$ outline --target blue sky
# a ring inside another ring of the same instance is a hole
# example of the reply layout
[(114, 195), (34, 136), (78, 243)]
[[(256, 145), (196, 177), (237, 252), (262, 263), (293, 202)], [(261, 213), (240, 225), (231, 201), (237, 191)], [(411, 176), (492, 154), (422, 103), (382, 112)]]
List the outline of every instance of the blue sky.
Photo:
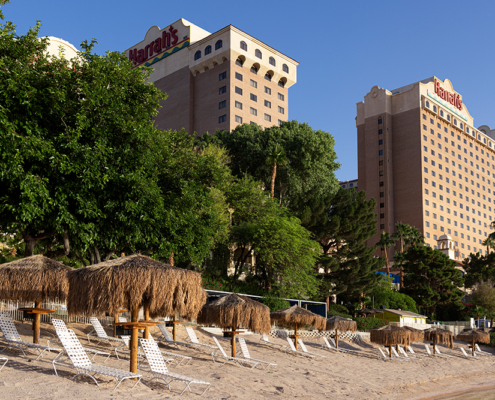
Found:
[(375, 85), (392, 89), (433, 76), (450, 79), (474, 118), (476, 127), (485, 124), (495, 128), (495, 55), (493, 20), (495, 2), (491, 1), (327, 1), (242, 1), (165, 1), (87, 0), (83, 2), (44, 0), (14, 0), (2, 8), (7, 19), (17, 24), (18, 33), (23, 33), (39, 19), (43, 23), (41, 35), (61, 37), (77, 46), (82, 40), (96, 38), (99, 44), (95, 50), (100, 54), (112, 49), (122, 51), (142, 40), (149, 27), (157, 25), (161, 28), (180, 18), (184, 18), (212, 33), (231, 24), (300, 62), (297, 84), (289, 89), (289, 118), (308, 123), (315, 129), (320, 129), (331, 133), (335, 138), (337, 155), (342, 166), (336, 174), (341, 181), (357, 178), (356, 104)]

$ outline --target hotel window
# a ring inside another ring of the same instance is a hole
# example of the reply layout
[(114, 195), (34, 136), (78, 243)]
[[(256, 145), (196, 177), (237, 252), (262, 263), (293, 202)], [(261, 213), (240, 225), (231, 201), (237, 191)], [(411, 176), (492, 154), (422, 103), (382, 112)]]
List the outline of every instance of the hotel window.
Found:
[(383, 132), (383, 130), (381, 129), (379, 129), (378, 133), (380, 136)]
[(428, 195), (429, 193), (428, 189), (425, 189), (425, 194)]
[(271, 89), (265, 86), (264, 89), (265, 93), (269, 94), (270, 96), (271, 94)]
[(429, 101), (426, 101), (426, 107), (430, 108), (430, 104)]
[(236, 86), (235, 89), (235, 93), (240, 94), (238, 95), (242, 95), (242, 89)]
[(451, 118), (450, 114), (447, 114), (447, 120), (450, 121), (451, 119)]
[(215, 44), (215, 50), (220, 50), (218, 49), (222, 48), (223, 44), (222, 40), (218, 40)]
[(224, 87), (219, 88), (219, 95), (223, 94), (227, 92), (227, 90), (226, 86), (222, 86)]
[(243, 41), (241, 41), (240, 44), (241, 49), (245, 51), (249, 50), (248, 49), (247, 44)]
[(384, 219), (385, 218), (384, 213), (381, 213), (380, 215), (380, 219)]
[(237, 101), (235, 101), (235, 107), (242, 110), (242, 103)]
[(236, 115), (235, 118), (235, 122), (241, 124), (242, 124), (242, 117)]
[(271, 102), (267, 100), (265, 100), (264, 103), (265, 107), (270, 108), (271, 108)]
[(380, 203), (380, 208), (384, 208), (384, 203)]
[(437, 112), (437, 108), (434, 104), (433, 106), (433, 111), (436, 112)]
[(194, 56), (194, 60), (197, 60), (201, 58), (201, 51), (198, 50), (195, 54)]
[(267, 121), (271, 122), (271, 116), (265, 113), (264, 115), (264, 119)]
[(250, 95), (250, 99), (253, 101), (257, 102), (257, 96), (251, 93)]
[(384, 182), (382, 180), (380, 183), (379, 181), (379, 186), (382, 187), (384, 186)]
[(226, 100), (225, 100), (219, 103), (219, 109), (225, 108), (226, 106)]
[(379, 166), (383, 166), (383, 160), (379, 160)]
[(442, 116), (443, 118), (444, 114), (443, 110), (440, 110), (440, 116)]
[(285, 99), (285, 96), (283, 94), (279, 93), (278, 94), (278, 99), (282, 101), (286, 100)]
[(281, 126), (282, 126), (283, 122), (282, 120), (278, 120), (278, 125)]
[(257, 82), (253, 80), (250, 80), (250, 85), (255, 88), (257, 88)]
[(383, 141), (381, 138), (379, 141), (379, 145), (383, 145)]
[(212, 49), (211, 45), (210, 45), (206, 47), (205, 50), (205, 55), (207, 55), (211, 53)]
[(283, 64), (283, 72), (288, 73), (289, 73), (289, 67), (285, 64)]
[(382, 119), (380, 116), (378, 119), (378, 124), (382, 124)]
[(430, 227), (430, 224), (427, 220), (426, 223), (426, 227)]
[(423, 125), (423, 128), (426, 132), (427, 128), (426, 125)]
[(284, 110), (285, 111), (283, 107), (278, 106), (278, 109), (279, 113), (284, 114)]
[(454, 121), (453, 122), (456, 127), (457, 125), (457, 121), (454, 117)]
[(380, 224), (380, 229), (385, 229), (385, 225), (384, 224)]
[(276, 66), (276, 63), (274, 58), (273, 57), (269, 57), (269, 64), (273, 66)]
[(384, 192), (380, 192), (380, 196), (381, 198), (384, 197)]
[(429, 201), (427, 200), (425, 200), (425, 205), (429, 205)]
[(243, 80), (243, 78), (242, 74), (238, 73), (237, 71), (235, 74), (235, 78), (241, 81)]
[(427, 119), (425, 114), (422, 115), (424, 120), (426, 120)]
[(223, 115), (219, 117), (219, 123), (227, 122), (226, 121), (226, 115)]
[(258, 68), (254, 65), (250, 68), (250, 72), (255, 73), (253, 74), (257, 74), (258, 70)]
[(253, 115), (257, 116), (257, 111), (256, 109), (251, 107), (250, 109), (250, 113)]
[(279, 80), (278, 85), (280, 87), (284, 88), (285, 86), (286, 80), (285, 82), (284, 78), (283, 78)]
[(222, 79), (226, 79), (227, 75), (226, 71), (219, 74), (219, 81), (224, 80)]
[(256, 49), (255, 52), (255, 56), (258, 58), (262, 59), (262, 52), (258, 49)]
[(383, 150), (379, 150), (379, 155), (383, 155)]
[(264, 77), (266, 80), (271, 81), (272, 79), (272, 75), (268, 72), (267, 72)]

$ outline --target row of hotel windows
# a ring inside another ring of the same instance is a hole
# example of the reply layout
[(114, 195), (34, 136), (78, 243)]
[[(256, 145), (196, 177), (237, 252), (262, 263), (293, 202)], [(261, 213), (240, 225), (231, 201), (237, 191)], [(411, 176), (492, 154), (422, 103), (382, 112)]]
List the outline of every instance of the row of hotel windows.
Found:
[[(195, 61), (201, 58), (202, 54), (201, 50), (195, 51), (194, 59)], [(207, 45), (204, 51), (204, 54), (207, 55), (212, 52), (212, 45)], [(215, 50), (219, 50), (223, 45), (222, 40), (218, 40), (215, 44)], [(262, 59), (262, 53), (259, 49), (255, 49), (255, 56), (260, 59)], [(240, 44), (241, 49), (247, 51), (248, 48), (246, 43), (243, 41), (241, 41)], [(276, 67), (276, 62), (274, 57), (269, 57), (269, 64)], [(282, 65), (283, 72), (289, 73), (289, 68), (286, 63)]]
[[(477, 247), (473, 246), (473, 250), (475, 253), (478, 252), (482, 254), (483, 254), (483, 250), (485, 254), (486, 256), (487, 252), (486, 250), (484, 251), (483, 248), (479, 248), (479, 250)], [(465, 247), (464, 243), (461, 243), (461, 248), (463, 248), (463, 250), (466, 246), (468, 251), (471, 251), (471, 247), (470, 245), (466, 245)], [(429, 232), (426, 232), (426, 238), (430, 238), (431, 236)], [(455, 257), (459, 257), (459, 252), (455, 252)], [(437, 235), (433, 235), (433, 239), (436, 240), (437, 240)], [(458, 242), (455, 242), (455, 247), (458, 247)], [(462, 255), (462, 258), (465, 258), (464, 252)], [(437, 247), (435, 244), (434, 248), (437, 249)], [(427, 244), (428, 247), (430, 247), (430, 244)]]
[[(470, 232), (470, 226), (466, 224), (466, 230)], [(447, 223), (451, 225), (451, 220), (447, 217)], [(430, 227), (430, 225), (429, 221), (426, 221), (426, 227)], [(460, 225), (460, 229), (464, 229), (464, 225), (462, 222)], [(433, 229), (437, 230), (437, 225), (433, 223)], [(472, 230), (475, 235), (476, 233), (476, 229), (474, 226)], [(483, 235), (481, 230), (478, 229), (478, 233), (479, 235)], [(443, 215), (442, 217), (441, 215), (439, 220), (444, 221)], [(458, 226), (457, 221), (454, 221), (454, 226)], [(444, 227), (439, 228), (443, 232), (445, 232)], [(448, 234), (451, 234), (451, 230), (449, 228), (448, 230)], [(487, 237), (487, 233), (485, 231), (483, 236)], [(464, 238), (464, 234), (462, 232), (461, 234), (461, 238)], [(433, 217), (436, 218), (436, 214), (433, 214)], [(457, 236), (457, 231), (455, 231), (455, 236)], [(468, 238), (470, 240), (469, 235)]]
[[(225, 123), (227, 119), (227, 115), (225, 114), (219, 117), (219, 123)], [(239, 116), (235, 115), (235, 122), (241, 124), (243, 123), (243, 118)], [(264, 115), (264, 119), (269, 122), (271, 122), (273, 118), (269, 115), (265, 113)], [(252, 113), (252, 114), (257, 115), (257, 111), (254, 109), (251, 109)], [(283, 121), (282, 120), (278, 120), (278, 126), (282, 125)], [(256, 123), (250, 120), (250, 124), (252, 124), (256, 125)], [(253, 110), (254, 110), (254, 114), (253, 111)]]
[[(437, 206), (436, 202), (432, 202), (432, 205), (435, 210)], [(425, 205), (429, 206), (429, 200), (425, 198)], [(439, 207), (442, 212), (444, 211), (444, 207), (445, 206), (441, 205)], [(476, 215), (476, 210), (473, 208), (471, 208), (472, 213)], [(466, 219), (469, 223), (470, 217), (466, 213)], [(471, 218), (472, 223), (476, 223), (476, 219), (472, 217)], [(429, 217), (429, 211), (425, 210), (425, 215)], [(483, 218), (485, 219), (487, 218), (487, 214), (483, 212)], [(451, 212), (450, 208), (447, 208), (447, 214), (450, 214)], [(457, 211), (454, 210), (453, 214), (457, 217)], [(460, 217), (463, 219), (464, 218), (464, 214), (460, 213)], [(492, 222), (492, 218), (489, 214), (488, 219)], [(447, 198), (447, 203), (450, 204), (450, 200), (451, 199)], [(457, 207), (457, 202), (453, 201), (455, 207)], [(481, 213), (482, 212), (478, 211), (478, 216), (481, 217)], [(481, 225), (481, 221), (479, 219), (477, 224)], [(457, 222), (455, 220), (453, 225), (457, 226)], [(469, 208), (470, 207), (466, 206), (467, 211), (469, 212)], [(484, 223), (485, 228), (487, 227), (487, 223)], [(469, 201), (469, 198), (466, 197), (466, 200)], [(489, 207), (489, 211), (491, 212), (491, 207)], [(441, 217), (442, 222), (443, 221), (443, 217)], [(479, 206), (479, 201), (478, 204)]]
[[(219, 74), (219, 81), (223, 80), (227, 78), (227, 72), (225, 71)], [(268, 87), (264, 86), (264, 92), (269, 95), (273, 94), (272, 93), (272, 89)], [(285, 95), (283, 94), (278, 92), (277, 94), (278, 100), (285, 101)], [(258, 86), (258, 83), (250, 78), (250, 85), (255, 88), (259, 87)], [(236, 72), (235, 75), (236, 79), (243, 81), (243, 75), (239, 73)], [(226, 93), (226, 86), (220, 88), (219, 93), (220, 94)], [(236, 93), (243, 95), (242, 94), (242, 89), (237, 87), (236, 88)]]
[[(226, 100), (219, 102), (219, 109), (226, 108), (227, 104)], [(240, 101), (235, 101), (235, 107), (242, 110), (243, 109), (243, 105)], [(257, 109), (250, 107), (250, 111), (253, 115), (257, 116)], [(286, 113), (283, 107), (278, 106), (278, 111), (282, 114)], [(265, 100), (265, 105), (267, 108), (271, 108), (271, 102)], [(270, 116), (267, 114), (265, 114), (265, 116)], [(255, 95), (250, 95), (253, 96)]]

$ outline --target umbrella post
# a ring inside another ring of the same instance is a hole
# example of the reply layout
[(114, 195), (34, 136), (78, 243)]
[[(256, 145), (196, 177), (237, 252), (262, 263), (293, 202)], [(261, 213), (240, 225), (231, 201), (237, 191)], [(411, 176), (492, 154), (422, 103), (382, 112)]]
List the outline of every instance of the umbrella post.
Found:
[(298, 337), (297, 332), (297, 324), (295, 324), (295, 331), (294, 340), (296, 351), (297, 349), (297, 335)]
[[(41, 314), (37, 313), (34, 314), (33, 327), (33, 343), (38, 345), (39, 341), (40, 327), (40, 322)], [(35, 308), (41, 308), (41, 302), (36, 300), (35, 304)]]
[(472, 345), (472, 355), (474, 358), (475, 354), (475, 341), (473, 338)]
[(117, 328), (116, 324), (119, 322), (118, 313), (114, 313), (114, 322), (113, 331), (113, 335), (116, 339), (118, 337), (116, 332)]
[(336, 336), (335, 334), (336, 338), (336, 348), (338, 349), (339, 344), (338, 342), (339, 338), (338, 329), (336, 329)]
[(432, 344), (433, 348), (433, 353), (435, 356), (436, 352), (436, 345), (435, 340)]
[(231, 348), (231, 357), (235, 357), (236, 352), (235, 345), (235, 340), (236, 328), (234, 327), (232, 327)]
[(393, 346), (389, 345), (389, 355), (391, 359), (392, 357), (392, 347)]
[[(138, 342), (138, 330), (136, 325), (132, 325), (130, 349), (130, 372), (137, 373), (137, 364)], [(131, 317), (131, 322), (138, 322), (139, 311), (139, 307), (135, 306), (132, 310)]]
[[(176, 341), (176, 337), (177, 329), (176, 325), (178, 324), (174, 323), (173, 324), (173, 340)], [(178, 321), (177, 320), (177, 313), (175, 313), (173, 319), (174, 322)]]
[[(144, 316), (145, 321), (149, 321), (149, 301), (146, 301), (144, 305)], [(149, 327), (147, 324), (144, 331), (144, 337), (145, 339), (149, 339)]]

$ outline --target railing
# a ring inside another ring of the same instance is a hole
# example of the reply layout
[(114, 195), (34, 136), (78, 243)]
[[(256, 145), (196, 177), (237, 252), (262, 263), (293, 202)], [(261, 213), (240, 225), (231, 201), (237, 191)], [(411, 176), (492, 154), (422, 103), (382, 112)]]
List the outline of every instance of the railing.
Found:
[(405, 322), (401, 322), (401, 326), (406, 326), (411, 327), (416, 329), (425, 330), (431, 328), (437, 328), (449, 330), (455, 335), (457, 335), (462, 332), (465, 328), (470, 327), (470, 321), (458, 321), (460, 325), (454, 325), (450, 323), (453, 321), (448, 321), (448, 323), (443, 322), (443, 325), (433, 324), (425, 324)]

